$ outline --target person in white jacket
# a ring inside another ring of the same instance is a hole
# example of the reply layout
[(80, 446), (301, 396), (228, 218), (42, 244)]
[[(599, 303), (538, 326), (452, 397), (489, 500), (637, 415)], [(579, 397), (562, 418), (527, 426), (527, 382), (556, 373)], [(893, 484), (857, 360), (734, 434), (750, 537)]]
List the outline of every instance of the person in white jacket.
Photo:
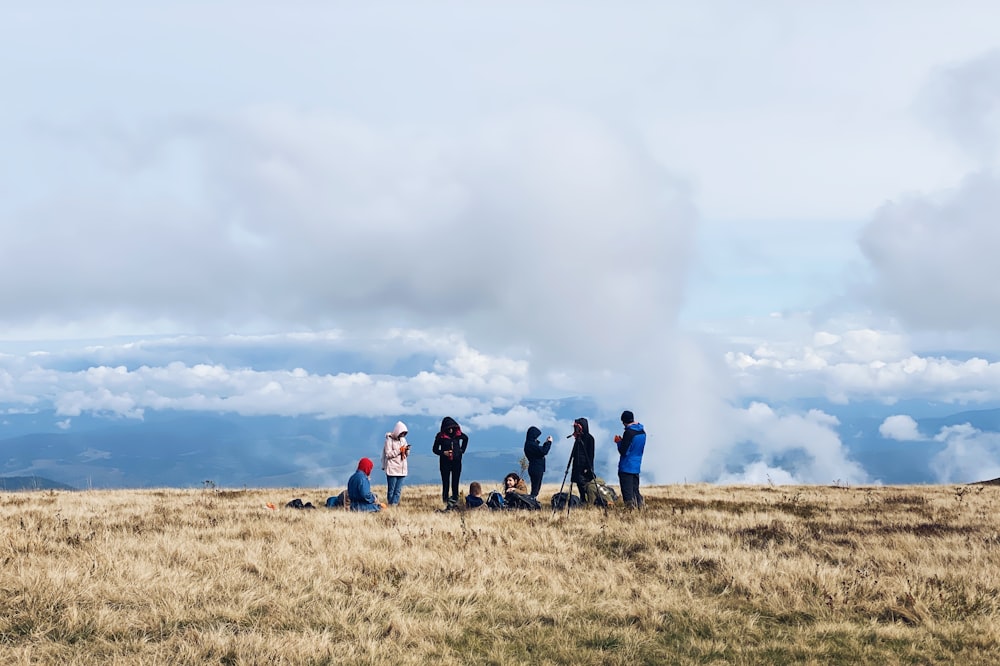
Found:
[(387, 505), (399, 505), (403, 481), (408, 472), (407, 458), (411, 447), (406, 441), (407, 427), (402, 421), (398, 421), (392, 431), (386, 434), (381, 460), (382, 469), (385, 471), (387, 479)]

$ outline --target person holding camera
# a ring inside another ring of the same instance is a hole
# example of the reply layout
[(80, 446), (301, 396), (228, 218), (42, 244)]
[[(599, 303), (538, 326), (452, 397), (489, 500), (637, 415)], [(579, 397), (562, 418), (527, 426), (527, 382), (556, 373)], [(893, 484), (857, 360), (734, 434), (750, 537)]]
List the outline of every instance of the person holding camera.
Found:
[(387, 481), (387, 505), (399, 505), (403, 481), (408, 472), (408, 465), (407, 460), (410, 449), (406, 439), (407, 427), (402, 421), (398, 421), (391, 432), (386, 433), (381, 462), (382, 468), (385, 472)]
[(542, 445), (538, 440), (542, 430), (532, 425), (527, 432), (524, 447), (524, 454), (528, 461), (527, 470), (531, 485), (530, 496), (537, 498), (541, 488), (542, 479), (546, 470), (546, 464), (545, 457), (549, 452), (554, 440), (550, 435)]
[(593, 464), (595, 453), (595, 439), (589, 432), (589, 424), (586, 418), (581, 417), (574, 420), (574, 431), (572, 435), (574, 439), (572, 458), (572, 472), (571, 481), (577, 484), (583, 505), (596, 502), (596, 497), (591, 490), (591, 484), (596, 478), (593, 468)]
[(436, 435), (433, 446), (433, 453), (439, 456), (439, 466), (442, 482), (442, 498), (448, 509), (457, 507), (461, 472), (462, 468), (462, 457), (467, 449), (469, 437), (461, 431), (459, 424), (452, 417), (444, 417), (441, 424), (440, 432)]
[(646, 436), (643, 425), (635, 421), (634, 414), (628, 410), (624, 410), (621, 415), (621, 420), (624, 427), (624, 434), (613, 437), (620, 455), (618, 473), (623, 502), (627, 506), (641, 509), (644, 505), (644, 501), (639, 491), (639, 477)]

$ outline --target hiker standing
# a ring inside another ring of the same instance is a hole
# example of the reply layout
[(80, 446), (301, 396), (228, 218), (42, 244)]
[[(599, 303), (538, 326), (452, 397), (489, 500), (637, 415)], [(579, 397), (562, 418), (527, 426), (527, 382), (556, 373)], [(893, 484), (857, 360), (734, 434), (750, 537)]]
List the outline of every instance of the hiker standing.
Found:
[(403, 481), (408, 472), (408, 465), (407, 460), (410, 448), (405, 437), (408, 433), (407, 427), (402, 421), (398, 421), (392, 431), (386, 434), (381, 461), (382, 468), (385, 472), (387, 480), (387, 505), (399, 505)]
[(441, 424), (440, 432), (436, 435), (433, 446), (433, 453), (439, 456), (439, 464), (442, 482), (442, 500), (449, 507), (457, 507), (460, 478), (462, 467), (462, 458), (468, 446), (468, 436), (462, 432), (458, 423), (452, 417), (444, 417)]
[(524, 448), (524, 454), (528, 461), (528, 473), (531, 485), (530, 495), (537, 498), (541, 487), (542, 479), (546, 470), (546, 456), (549, 452), (554, 440), (550, 435), (543, 444), (539, 443), (541, 432), (539, 428), (532, 426), (527, 430)]
[(382, 509), (375, 495), (371, 492), (369, 477), (374, 465), (373, 461), (366, 457), (362, 457), (359, 462), (357, 470), (348, 480), (347, 491), (351, 511), (377, 512)]
[(632, 411), (625, 410), (620, 417), (625, 430), (622, 435), (616, 435), (614, 439), (620, 455), (618, 470), (619, 481), (622, 494), (623, 503), (634, 508), (640, 508), (644, 506), (644, 501), (639, 491), (639, 477), (646, 438), (646, 434), (642, 424), (635, 421)]
[(571, 481), (577, 484), (583, 504), (596, 502), (596, 497), (589, 487), (596, 476), (593, 470), (593, 463), (595, 452), (595, 439), (589, 432), (589, 424), (586, 418), (581, 417), (574, 420), (574, 436), (572, 471)]

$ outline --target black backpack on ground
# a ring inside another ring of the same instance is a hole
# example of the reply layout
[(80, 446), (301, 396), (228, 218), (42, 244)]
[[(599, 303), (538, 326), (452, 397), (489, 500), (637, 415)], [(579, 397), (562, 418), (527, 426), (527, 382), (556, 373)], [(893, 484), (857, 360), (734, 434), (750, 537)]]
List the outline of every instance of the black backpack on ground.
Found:
[(541, 506), (537, 499), (529, 495), (531, 494), (511, 492), (507, 494), (506, 500), (507, 508), (511, 509), (532, 510), (540, 510)]
[(580, 506), (580, 498), (575, 495), (571, 495), (564, 492), (554, 493), (551, 499), (551, 505), (554, 510), (559, 510), (566, 507), (567, 497), (571, 508)]

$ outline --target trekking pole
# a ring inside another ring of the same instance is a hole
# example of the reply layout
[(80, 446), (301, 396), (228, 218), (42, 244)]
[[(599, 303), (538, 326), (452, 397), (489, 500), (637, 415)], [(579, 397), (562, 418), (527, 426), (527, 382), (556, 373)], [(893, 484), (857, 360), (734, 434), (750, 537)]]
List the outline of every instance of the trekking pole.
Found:
[[(571, 468), (575, 451), (575, 444), (571, 451), (560, 489), (559, 494), (562, 495), (565, 485), (567, 477)], [(568, 516), (571, 503), (570, 499), (572, 495), (572, 489), (570, 492), (570, 496), (567, 496), (565, 500), (566, 502), (567, 516)], [(558, 510), (554, 505), (553, 510), (553, 518), (557, 514)]]

